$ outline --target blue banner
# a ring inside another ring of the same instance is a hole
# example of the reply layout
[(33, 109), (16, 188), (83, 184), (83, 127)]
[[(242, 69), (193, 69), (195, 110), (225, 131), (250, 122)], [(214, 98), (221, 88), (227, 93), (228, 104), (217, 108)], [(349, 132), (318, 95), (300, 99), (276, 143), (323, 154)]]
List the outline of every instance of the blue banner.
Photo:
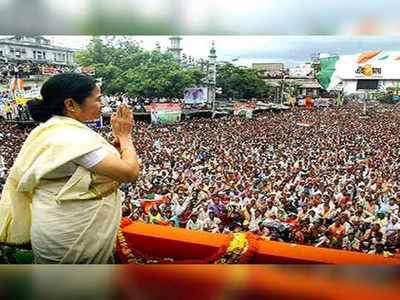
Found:
[(99, 129), (103, 127), (103, 120), (101, 116), (100, 118), (96, 120), (86, 121), (83, 123), (85, 124), (89, 127), (93, 129)]

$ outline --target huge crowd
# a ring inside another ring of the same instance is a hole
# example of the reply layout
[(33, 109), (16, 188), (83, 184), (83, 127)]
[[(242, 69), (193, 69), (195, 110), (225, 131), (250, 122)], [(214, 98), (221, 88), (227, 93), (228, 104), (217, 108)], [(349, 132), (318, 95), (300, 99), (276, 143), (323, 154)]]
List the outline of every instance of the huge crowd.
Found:
[[(400, 188), (400, 126), (400, 113), (388, 105), (376, 105), (368, 117), (362, 116), (362, 105), (350, 103), (342, 107), (311, 111), (299, 108), (277, 113), (269, 112), (258, 114), (252, 119), (229, 116), (214, 119), (196, 118), (173, 125), (155, 125), (137, 121), (133, 135), (137, 150), (143, 165), (141, 176), (136, 184), (124, 184), (121, 188), (124, 194), (122, 213), (124, 217), (143, 222), (225, 234), (231, 232), (250, 231), (269, 240), (355, 251), (388, 256), (397, 255), (400, 247), (400, 224), (399, 220)], [(0, 123), (0, 152), (4, 159), (6, 169), (10, 167), (32, 125), (21, 128), (10, 123)], [(101, 130), (104, 135), (111, 139), (110, 127), (106, 126)]]
[(161, 98), (139, 97), (131, 97), (123, 93), (119, 93), (114, 95), (109, 95), (103, 96), (103, 101), (106, 108), (112, 110), (110, 111), (115, 111), (117, 106), (123, 103), (129, 105), (134, 112), (146, 112), (146, 106), (154, 103), (158, 104), (165, 103), (179, 103), (183, 109), (194, 110), (203, 110), (210, 109), (210, 104), (185, 104), (184, 99), (174, 98)]
[(75, 68), (71, 66), (59, 65), (47, 63), (41, 63), (43, 64), (24, 62), (26, 63), (12, 63), (0, 62), (0, 77), (7, 78), (7, 77), (26, 78), (33, 75), (43, 75), (50, 71), (55, 73), (55, 74), (59, 73), (70, 72)]

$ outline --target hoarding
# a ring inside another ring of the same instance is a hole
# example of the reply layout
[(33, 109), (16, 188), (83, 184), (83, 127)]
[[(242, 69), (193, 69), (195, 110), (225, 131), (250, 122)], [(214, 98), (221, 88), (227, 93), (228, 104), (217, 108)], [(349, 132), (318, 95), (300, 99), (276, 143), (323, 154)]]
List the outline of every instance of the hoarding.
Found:
[(208, 98), (208, 89), (205, 87), (201, 87), (199, 88), (189, 88), (185, 89), (184, 94), (184, 102), (187, 104), (202, 104), (207, 102)]

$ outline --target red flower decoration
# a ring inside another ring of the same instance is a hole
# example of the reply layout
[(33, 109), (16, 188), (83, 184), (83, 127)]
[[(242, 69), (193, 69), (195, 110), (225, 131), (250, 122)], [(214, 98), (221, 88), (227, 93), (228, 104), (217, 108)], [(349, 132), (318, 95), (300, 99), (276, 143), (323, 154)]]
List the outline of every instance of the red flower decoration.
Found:
[(120, 222), (120, 228), (123, 228), (131, 224), (132, 224), (132, 220), (131, 220), (128, 218), (122, 218)]

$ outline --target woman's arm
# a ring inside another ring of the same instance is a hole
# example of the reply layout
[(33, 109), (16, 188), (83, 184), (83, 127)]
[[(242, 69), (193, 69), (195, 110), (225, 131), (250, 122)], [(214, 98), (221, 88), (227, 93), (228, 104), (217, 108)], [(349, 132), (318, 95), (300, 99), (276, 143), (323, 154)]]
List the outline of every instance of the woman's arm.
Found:
[(118, 108), (117, 113), (111, 117), (111, 122), (114, 136), (117, 137), (120, 146), (121, 158), (113, 155), (108, 155), (100, 162), (91, 168), (90, 170), (120, 182), (134, 182), (138, 179), (140, 167), (135, 148), (132, 141), (133, 117), (127, 106), (123, 105)]
[(135, 149), (132, 144), (132, 147), (125, 149), (121, 150), (121, 158), (113, 155), (108, 155), (100, 162), (96, 165), (89, 169), (90, 170), (101, 175), (108, 177), (116, 181), (121, 182), (136, 182), (138, 178), (140, 169)]

